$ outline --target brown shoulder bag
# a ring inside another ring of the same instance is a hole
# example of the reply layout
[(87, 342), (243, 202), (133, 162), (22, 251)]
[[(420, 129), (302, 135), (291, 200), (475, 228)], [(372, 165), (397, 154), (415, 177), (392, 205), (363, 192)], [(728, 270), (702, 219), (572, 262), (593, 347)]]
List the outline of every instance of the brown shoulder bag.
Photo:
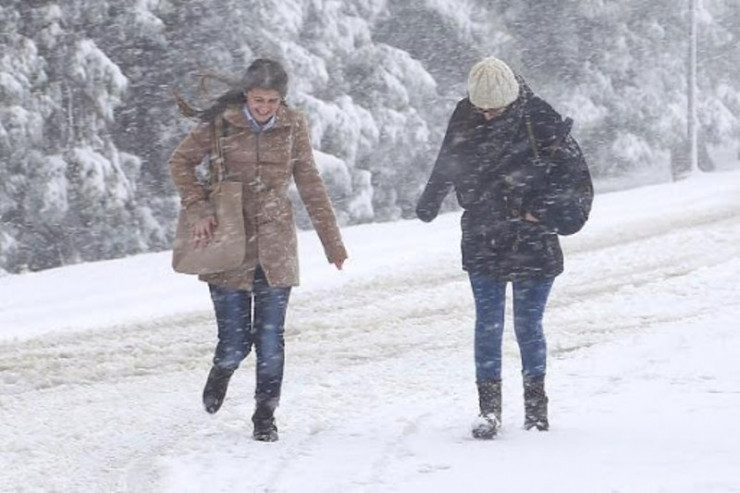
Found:
[(211, 188), (209, 199), (215, 207), (217, 224), (212, 239), (207, 245), (197, 248), (192, 233), (193, 225), (189, 223), (184, 207), (179, 212), (176, 234), (173, 245), (172, 266), (176, 272), (199, 275), (223, 272), (238, 268), (243, 263), (246, 253), (246, 240), (242, 204), (242, 182), (226, 181), (226, 171), (220, 139), (224, 125), (222, 117), (218, 116), (213, 124), (212, 139), (212, 149), (210, 158)]

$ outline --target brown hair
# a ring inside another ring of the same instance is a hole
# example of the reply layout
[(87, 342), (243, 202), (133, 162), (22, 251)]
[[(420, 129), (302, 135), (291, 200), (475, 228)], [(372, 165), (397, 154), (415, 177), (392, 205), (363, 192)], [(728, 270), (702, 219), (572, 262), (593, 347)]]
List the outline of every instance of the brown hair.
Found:
[(179, 92), (173, 91), (180, 112), (185, 116), (207, 122), (212, 121), (230, 105), (235, 104), (244, 104), (246, 100), (245, 93), (252, 89), (258, 88), (276, 90), (283, 99), (287, 96), (288, 75), (280, 63), (270, 59), (260, 58), (250, 64), (240, 81), (235, 83), (227, 78), (213, 73), (203, 73), (198, 75), (201, 79), (201, 85), (205, 86), (205, 80), (210, 78), (225, 82), (231, 86), (229, 90), (218, 97), (212, 105), (205, 109), (198, 109), (186, 101)]

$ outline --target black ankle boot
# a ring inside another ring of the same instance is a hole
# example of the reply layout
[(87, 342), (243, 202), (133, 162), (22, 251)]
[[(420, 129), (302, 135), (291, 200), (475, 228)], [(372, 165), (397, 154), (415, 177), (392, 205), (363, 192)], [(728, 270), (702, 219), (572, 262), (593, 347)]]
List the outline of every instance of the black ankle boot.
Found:
[(477, 382), (480, 413), (478, 420), (474, 424), (472, 430), (473, 437), (477, 439), (492, 439), (497, 435), (501, 425), (501, 412), (502, 408), (501, 387), (501, 380), (485, 380)]
[(205, 408), (208, 413), (213, 414), (219, 410), (224, 400), (230, 379), (235, 370), (226, 370), (213, 366), (210, 371), (208, 377), (203, 393), (203, 403)]
[(259, 402), (252, 417), (252, 421), (254, 425), (253, 438), (258, 441), (269, 442), (274, 442), (279, 440), (278, 430), (275, 422), (274, 413), (277, 404), (273, 398), (265, 402)]
[(540, 431), (546, 431), (549, 429), (548, 412), (548, 398), (545, 391), (544, 382), (544, 377), (538, 377), (536, 378), (524, 378), (524, 384), (525, 418), (524, 427), (527, 431), (535, 428)]

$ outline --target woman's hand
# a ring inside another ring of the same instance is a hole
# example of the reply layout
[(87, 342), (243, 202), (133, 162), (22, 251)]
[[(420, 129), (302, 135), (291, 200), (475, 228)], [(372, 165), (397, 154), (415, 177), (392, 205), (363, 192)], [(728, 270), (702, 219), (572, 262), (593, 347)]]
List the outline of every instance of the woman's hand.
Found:
[(540, 221), (539, 219), (534, 216), (529, 212), (525, 212), (523, 218), (526, 221), (534, 223), (539, 223)]
[(334, 259), (330, 262), (338, 269), (336, 270), (342, 270), (343, 266), (343, 264), (347, 258), (346, 256), (345, 256)]
[(214, 230), (217, 225), (217, 221), (215, 216), (210, 216), (199, 220), (193, 227), (192, 234), (196, 248), (202, 248), (209, 244), (213, 237)]

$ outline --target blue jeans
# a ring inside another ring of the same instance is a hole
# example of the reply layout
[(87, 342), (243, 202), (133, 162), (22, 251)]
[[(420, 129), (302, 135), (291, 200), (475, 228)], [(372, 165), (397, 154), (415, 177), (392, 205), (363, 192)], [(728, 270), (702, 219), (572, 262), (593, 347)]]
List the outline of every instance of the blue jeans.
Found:
[[(502, 352), (502, 342), (505, 316), (506, 282), (496, 280), (481, 274), (469, 274), (476, 309), (475, 334), (474, 348), (476, 371), (476, 380), (480, 381), (494, 379), (501, 380)], [(522, 374), (525, 379), (545, 376), (546, 369), (546, 341), (542, 324), (545, 307), (554, 279), (528, 280), (512, 282), (513, 294), (514, 329), (520, 352), (522, 367)]]
[(256, 351), (256, 383), (255, 396), (258, 403), (270, 399), (279, 400), (283, 376), (284, 360), (284, 323), (291, 287), (270, 287), (262, 270), (259, 266), (255, 273), (252, 291), (232, 289), (209, 284), (210, 291), (214, 306), (218, 330), (218, 340), (213, 361), (214, 366), (227, 370), (235, 370), (248, 355), (253, 344)]

